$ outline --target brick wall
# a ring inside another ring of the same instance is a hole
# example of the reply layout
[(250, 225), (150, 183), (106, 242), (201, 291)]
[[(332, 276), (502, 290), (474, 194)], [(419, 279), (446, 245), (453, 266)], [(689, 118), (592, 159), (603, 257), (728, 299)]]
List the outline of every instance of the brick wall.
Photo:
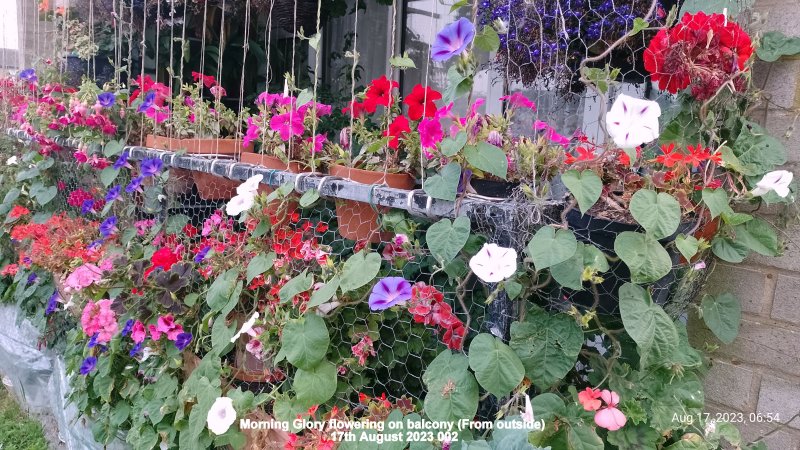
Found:
[[(713, 293), (732, 292), (741, 300), (743, 316), (740, 334), (731, 345), (723, 345), (697, 320), (691, 323), (694, 344), (713, 343), (719, 345), (719, 350), (713, 354), (713, 365), (706, 381), (707, 412), (744, 412), (746, 422), (738, 425), (746, 440), (752, 440), (769, 433), (764, 439), (771, 450), (800, 450), (800, 418), (796, 418), (787, 425), (748, 422), (748, 413), (778, 413), (783, 424), (800, 412), (800, 227), (796, 222), (785, 230), (786, 250), (781, 258), (753, 257), (738, 265), (717, 264), (708, 286), (708, 291)], [(788, 59), (769, 64), (757, 62), (754, 74), (754, 83), (768, 92), (773, 105), (755, 112), (754, 119), (763, 124), (776, 136), (781, 136), (788, 153), (787, 170), (792, 170), (800, 180), (800, 121), (795, 122), (796, 113), (785, 109), (800, 109), (800, 59)], [(755, 9), (766, 21), (760, 26), (764, 31), (779, 30), (788, 35), (800, 35), (800, 0), (756, 0)], [(793, 214), (780, 208), (767, 208), (773, 222), (778, 223)], [(790, 137), (784, 135), (793, 128), (798, 128)]]

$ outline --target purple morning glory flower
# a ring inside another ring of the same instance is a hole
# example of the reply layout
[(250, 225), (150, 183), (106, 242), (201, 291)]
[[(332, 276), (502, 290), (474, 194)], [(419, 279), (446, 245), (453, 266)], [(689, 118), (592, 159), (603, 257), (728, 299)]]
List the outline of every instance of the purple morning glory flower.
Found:
[(131, 180), (130, 184), (125, 189), (127, 193), (132, 193), (138, 190), (143, 182), (144, 178), (143, 176), (139, 176)]
[(129, 152), (128, 150), (124, 150), (118, 157), (116, 161), (114, 162), (113, 167), (114, 169), (119, 170), (126, 164), (129, 156)]
[(58, 301), (60, 297), (57, 290), (51, 296), (49, 300), (45, 311), (45, 315), (49, 315), (53, 313), (56, 309), (58, 305)]
[(431, 49), (431, 57), (433, 61), (445, 61), (454, 56), (461, 54), (473, 40), (475, 35), (475, 27), (467, 18), (462, 18), (457, 21), (449, 24), (442, 29), (437, 35)]
[(196, 254), (194, 258), (194, 262), (199, 264), (200, 263), (205, 259), (211, 249), (211, 246), (207, 246), (203, 248)]
[(458, 194), (463, 193), (470, 181), (473, 174), (472, 170), (468, 169), (464, 169), (462, 172), (457, 190)]
[(94, 204), (94, 200), (90, 199), (86, 199), (88, 200), (84, 200), (82, 206), (81, 210), (81, 214), (85, 215), (93, 211)]
[(97, 98), (98, 103), (104, 108), (108, 108), (114, 105), (116, 98), (114, 94), (109, 92), (104, 92), (99, 94)]
[(384, 310), (400, 303), (410, 300), (412, 297), (412, 287), (410, 283), (402, 277), (385, 277), (374, 286), (369, 297), (368, 303), (371, 310)]
[(87, 345), (88, 348), (92, 348), (96, 346), (97, 344), (97, 339), (99, 335), (99, 333), (94, 333), (96, 334), (92, 335)]
[(25, 81), (30, 82), (36, 82), (38, 78), (37, 77), (34, 69), (33, 68), (29, 68), (24, 70), (19, 73), (19, 78)]
[(163, 161), (158, 158), (152, 158), (141, 161), (141, 175), (145, 177), (149, 177), (154, 176), (160, 171), (163, 165)]
[(124, 337), (128, 335), (132, 330), (133, 324), (134, 326), (134, 321), (133, 319), (129, 319), (124, 326), (121, 332), (121, 336)]
[(191, 343), (192, 339), (192, 334), (187, 332), (183, 332), (178, 335), (175, 341), (175, 345), (177, 349), (182, 351)]
[(32, 263), (32, 261), (30, 257), (26, 256), (23, 258), (23, 262), (27, 265), (33, 264)]
[(93, 356), (90, 356), (85, 359), (81, 365), (80, 370), (80, 374), (87, 375), (96, 368), (97, 358)]
[(143, 101), (140, 105), (137, 110), (138, 112), (143, 113), (147, 111), (153, 104), (155, 100), (155, 95), (156, 95), (154, 91), (148, 91)]
[(130, 351), (129, 354), (130, 357), (134, 357), (140, 350), (142, 346), (142, 342), (135, 344)]
[(38, 277), (36, 273), (32, 273), (28, 276), (27, 281), (27, 285), (29, 285), (33, 283), (37, 280)]
[(114, 233), (116, 229), (117, 219), (115, 216), (111, 216), (102, 222), (99, 227), (100, 234), (104, 237), (107, 237)]
[(105, 197), (106, 202), (111, 202), (117, 200), (120, 196), (121, 190), (121, 186), (119, 185), (115, 185), (114, 187), (110, 188)]
[(101, 238), (90, 243), (87, 248), (91, 250), (96, 250), (102, 245), (104, 241)]

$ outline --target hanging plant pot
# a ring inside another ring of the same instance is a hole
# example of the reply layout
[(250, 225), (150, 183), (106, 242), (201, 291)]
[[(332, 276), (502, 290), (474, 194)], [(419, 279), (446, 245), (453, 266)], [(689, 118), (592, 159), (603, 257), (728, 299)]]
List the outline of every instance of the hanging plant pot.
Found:
[[(569, 227), (579, 241), (594, 245), (605, 254), (611, 256), (613, 260), (609, 262), (609, 271), (599, 274), (603, 278), (603, 282), (596, 285), (599, 296), (597, 312), (606, 315), (619, 315), (619, 305), (618, 290), (624, 283), (632, 281), (629, 268), (617, 255), (614, 250), (614, 243), (619, 234), (626, 231), (637, 232), (645, 231), (638, 225), (601, 219), (588, 214), (583, 214), (573, 209), (567, 213), (566, 218)], [(688, 232), (694, 226), (694, 222), (685, 222), (680, 224), (677, 231), (672, 235), (660, 240), (669, 255), (673, 269), (664, 277), (649, 285), (654, 303), (664, 305), (670, 301), (673, 287), (677, 279), (677, 270), (681, 264), (681, 255), (674, 245), (669, 245), (679, 234)], [(587, 309), (592, 307), (595, 302), (595, 296), (591, 290), (575, 291), (563, 287), (560, 298)]]
[[(306, 165), (302, 163), (292, 161), (287, 163), (277, 157), (249, 152), (241, 153), (240, 162), (256, 165), (269, 169), (286, 171), (297, 174), (310, 172), (310, 168)], [(297, 202), (298, 194), (294, 193), (289, 196), (291, 198), (275, 200), (269, 203), (265, 208), (272, 220), (273, 227), (278, 227), (286, 223), (290, 218), (292, 213), (299, 207), (299, 203)], [(275, 189), (265, 184), (261, 184), (258, 189), (259, 193), (270, 194)]]
[(300, 31), (301, 27), (308, 33), (313, 33), (316, 28), (317, 15), (318, 5), (316, 0), (272, 0), (273, 3), (270, 10), (273, 23), (288, 32), (295, 34)]
[(472, 178), (470, 180), (470, 184), (476, 194), (484, 197), (500, 199), (507, 199), (511, 197), (514, 191), (520, 184), (519, 182), (512, 182), (491, 180)]
[[(338, 231), (344, 237), (355, 241), (366, 240), (375, 243), (390, 239), (391, 235), (387, 238), (386, 233), (380, 233), (379, 213), (386, 208), (377, 208), (367, 203), (344, 200), (336, 202), (336, 210), (338, 221)], [(410, 174), (404, 173), (396, 174), (356, 169), (338, 165), (330, 165), (329, 174), (364, 184), (384, 184), (393, 188), (411, 190), (415, 185), (415, 180)]]

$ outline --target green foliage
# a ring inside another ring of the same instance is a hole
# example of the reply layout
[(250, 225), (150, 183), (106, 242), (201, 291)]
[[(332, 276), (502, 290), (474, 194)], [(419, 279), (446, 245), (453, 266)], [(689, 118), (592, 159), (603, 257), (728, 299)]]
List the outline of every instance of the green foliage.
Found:
[(662, 239), (672, 235), (677, 229), (680, 223), (681, 213), (681, 208), (678, 202), (672, 195), (665, 193), (657, 193), (656, 191), (643, 189), (638, 191), (632, 196), (629, 208), (631, 213), (638, 223), (655, 239)]
[(585, 214), (597, 201), (600, 197), (603, 183), (601, 179), (592, 170), (585, 170), (582, 172), (575, 170), (569, 170), (562, 175), (562, 181), (569, 190), (578, 203), (580, 211)]
[(469, 218), (465, 217), (458, 217), (451, 222), (449, 219), (442, 219), (430, 226), (426, 233), (426, 241), (430, 250), (432, 255), (441, 263), (449, 262), (457, 256), (467, 242), (470, 234), (471, 222)]
[(340, 277), (340, 290), (344, 293), (357, 289), (372, 281), (377, 275), (381, 265), (381, 258), (379, 254), (362, 251), (354, 254), (344, 263)]
[(727, 344), (731, 344), (738, 334), (741, 318), (741, 305), (738, 299), (731, 294), (726, 293), (716, 296), (706, 294), (703, 296), (700, 307), (701, 315), (705, 323), (718, 338), (723, 342)]
[(502, 179), (506, 179), (508, 168), (508, 160), (503, 150), (493, 145), (486, 142), (481, 142), (476, 145), (466, 145), (463, 150), (464, 157), (469, 164), (483, 172), (487, 172)]
[(547, 388), (562, 379), (574, 366), (583, 343), (583, 332), (573, 319), (566, 315), (550, 313), (535, 307), (529, 311), (525, 321), (512, 323), (510, 346), (520, 359), (525, 369), (526, 375), (535, 384)]
[(641, 367), (647, 367), (662, 364), (669, 361), (675, 351), (678, 340), (678, 333), (672, 321), (660, 306), (654, 304), (646, 290), (634, 284), (627, 283), (620, 288), (619, 293), (620, 312), (626, 331), (637, 344)]
[(577, 241), (572, 231), (561, 229), (557, 229), (552, 226), (544, 226), (537, 231), (527, 246), (527, 250), (537, 270), (541, 270), (565, 262), (574, 256), (578, 248)]
[(424, 410), (429, 419), (443, 421), (456, 421), (464, 417), (473, 417), (477, 411), (479, 390), (477, 381), (469, 370), (469, 360), (464, 354), (453, 354), (450, 350), (444, 350), (430, 364), (423, 375), (423, 381), (429, 390), (424, 401)]
[(756, 54), (761, 61), (774, 62), (785, 56), (792, 56), (800, 54), (800, 37), (789, 37), (779, 31), (770, 31), (765, 33), (761, 36), (760, 45), (756, 47)]
[(44, 450), (49, 448), (43, 432), (42, 426), (37, 420), (29, 419), (25, 415), (15, 403), (13, 398), (3, 385), (0, 385), (0, 443), (2, 443), (4, 449), (13, 450)]
[(292, 365), (305, 370), (311, 370), (322, 362), (327, 352), (330, 341), (327, 326), (322, 318), (314, 314), (308, 314), (302, 317), (288, 321), (283, 330), (281, 351)]
[(450, 162), (441, 169), (439, 173), (431, 176), (427, 179), (423, 190), (430, 196), (437, 199), (453, 201), (456, 199), (459, 182), (461, 175), (461, 166), (455, 162)]
[(509, 346), (490, 334), (482, 333), (473, 338), (469, 348), (469, 364), (472, 369), (479, 384), (486, 390), (499, 398), (505, 396), (521, 382), (525, 374), (523, 364)]
[(627, 265), (631, 272), (631, 279), (634, 283), (641, 284), (653, 283), (668, 274), (672, 266), (672, 262), (665, 248), (652, 235), (637, 232), (625, 231), (618, 235), (614, 244), (614, 251)]

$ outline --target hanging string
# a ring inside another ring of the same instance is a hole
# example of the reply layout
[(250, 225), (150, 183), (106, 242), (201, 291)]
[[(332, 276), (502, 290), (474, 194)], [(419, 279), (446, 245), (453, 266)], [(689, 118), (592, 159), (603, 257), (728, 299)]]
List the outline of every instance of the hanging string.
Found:
[[(265, 91), (269, 91), (269, 88), (272, 74), (270, 61), (271, 49), (271, 39), (272, 17), (273, 6), (276, 0), (271, 0), (269, 4), (269, 12), (267, 18), (267, 22), (265, 30), (265, 37), (266, 57), (267, 65), (266, 69), (267, 71), (266, 76)], [(266, 130), (264, 126), (261, 126), (261, 141), (266, 143)], [(262, 153), (264, 150), (262, 147)]]
[[(425, 64), (423, 84), (424, 86), (424, 94), (423, 105), (427, 104), (427, 100), (429, 83), (429, 73), (431, 61), (430, 55), (425, 58)], [(434, 22), (434, 17), (438, 17), (438, 2), (434, 2), (434, 9), (431, 13), (430, 17), (428, 35), (428, 42), (433, 43), (433, 32), (435, 29)], [(425, 182), (425, 162), (424, 149), (421, 149), (419, 156), (421, 186), (424, 190)], [(428, 48), (430, 54), (431, 45), (429, 44)]]
[[(397, 14), (397, 1), (393, 0), (392, 5), (391, 35), (390, 44), (390, 53), (393, 57), (395, 53), (395, 49)], [(384, 177), (383, 182), (386, 183), (385, 176), (388, 172), (389, 157), (384, 159)], [(390, 82), (394, 79), (393, 68), (390, 62), (388, 68), (388, 78)], [(388, 136), (389, 129), (392, 119), (391, 114), (387, 114), (386, 132)], [(388, 108), (391, 108), (392, 104), (391, 100)], [(393, 97), (390, 94), (390, 99)]]
[(317, 117), (317, 93), (319, 77), (319, 65), (321, 57), (319, 49), (320, 49), (321, 37), (320, 33), (321, 23), (321, 10), (322, 0), (318, 0), (317, 8), (316, 25), (317, 48), (315, 51), (315, 63), (314, 70), (313, 93), (312, 117), (315, 119), (312, 122), (312, 135), (311, 152), (312, 171), (316, 171), (316, 155), (315, 151), (316, 147)]
[[(143, 91), (139, 95), (144, 95), (146, 94), (143, 90), (145, 71), (146, 38), (147, 16), (147, 0), (143, 0), (143, 19), (141, 47), (141, 57), (140, 78), (139, 89)], [(140, 141), (144, 140), (144, 127), (140, 127)], [(153, 133), (156, 134), (155, 125), (154, 127)]]
[(180, 82), (182, 84), (184, 73), (184, 65), (186, 45), (186, 32), (187, 10), (187, 2), (188, 1), (184, 0), (183, 5), (183, 17), (181, 37), (181, 52), (179, 74), (178, 74)]
[[(96, 74), (97, 56), (98, 50), (95, 50), (95, 34), (94, 27), (95, 29), (94, 10), (94, 0), (89, 0), (89, 21), (90, 43), (90, 47), (92, 50), (88, 59), (87, 60), (87, 67), (91, 67), (91, 72), (92, 80), (97, 80)], [(87, 69), (87, 76), (89, 72)]]
[[(296, 47), (298, 33), (297, 26), (297, 8), (298, 0), (294, 0), (293, 9), (293, 24), (292, 47), (291, 67), (290, 68), (291, 80), (294, 88), (297, 82), (295, 74), (295, 69)], [(293, 133), (291, 134), (288, 144), (287, 155), (287, 162), (290, 162), (292, 153), (294, 139), (292, 139)], [(289, 123), (292, 123), (294, 111), (294, 107), (290, 107), (289, 112)]]
[[(225, 26), (226, 4), (226, 0), (222, 1), (220, 26), (220, 30), (218, 50), (217, 72), (216, 76), (217, 84), (221, 86), (221, 72), (223, 56), (223, 50), (227, 44), (225, 40)], [(217, 130), (221, 130), (220, 121), (221, 121), (218, 109), (217, 107), (220, 100), (217, 100), (217, 96), (212, 95), (215, 105), (217, 125)], [(214, 145), (214, 155), (218, 154), (219, 150), (218, 145)], [(244, 71), (243, 67), (242, 71)]]
[[(169, 22), (170, 32), (169, 57), (169, 65), (167, 71), (169, 92), (175, 99), (174, 92), (174, 85), (173, 81), (175, 77), (174, 68), (174, 59), (173, 55), (174, 51), (175, 5), (175, 0), (170, 0)], [(169, 112), (172, 124), (174, 122), (175, 109), (173, 104)], [(174, 129), (171, 130), (171, 135), (174, 136)], [(183, 87), (179, 84), (179, 90)], [(160, 49), (160, 46), (156, 47)], [(174, 128), (173, 126), (168, 128)]]
[(355, 96), (355, 86), (356, 70), (358, 62), (357, 40), (358, 40), (358, 0), (356, 0), (354, 24), (354, 34), (352, 55), (353, 61), (351, 69), (351, 91), (350, 116), (348, 147), (349, 158), (352, 159), (353, 145), (354, 110)]
[[(247, 56), (249, 49), (249, 41), (251, 21), (251, 16), (250, 12), (251, 4), (250, 0), (246, 0), (245, 25), (243, 37), (243, 49), (242, 68), (239, 89), (239, 93), (238, 116), (236, 130), (236, 138), (241, 137), (242, 126), (242, 122), (244, 114), (244, 106), (243, 102), (244, 94), (244, 87), (246, 67)], [(236, 153), (240, 153), (244, 149), (242, 148)]]
[(160, 32), (162, 24), (161, 15), (161, 0), (156, 0), (156, 9), (155, 28), (156, 28), (154, 52), (155, 56), (154, 58), (155, 72), (155, 82), (159, 82), (159, 67), (160, 45)]

